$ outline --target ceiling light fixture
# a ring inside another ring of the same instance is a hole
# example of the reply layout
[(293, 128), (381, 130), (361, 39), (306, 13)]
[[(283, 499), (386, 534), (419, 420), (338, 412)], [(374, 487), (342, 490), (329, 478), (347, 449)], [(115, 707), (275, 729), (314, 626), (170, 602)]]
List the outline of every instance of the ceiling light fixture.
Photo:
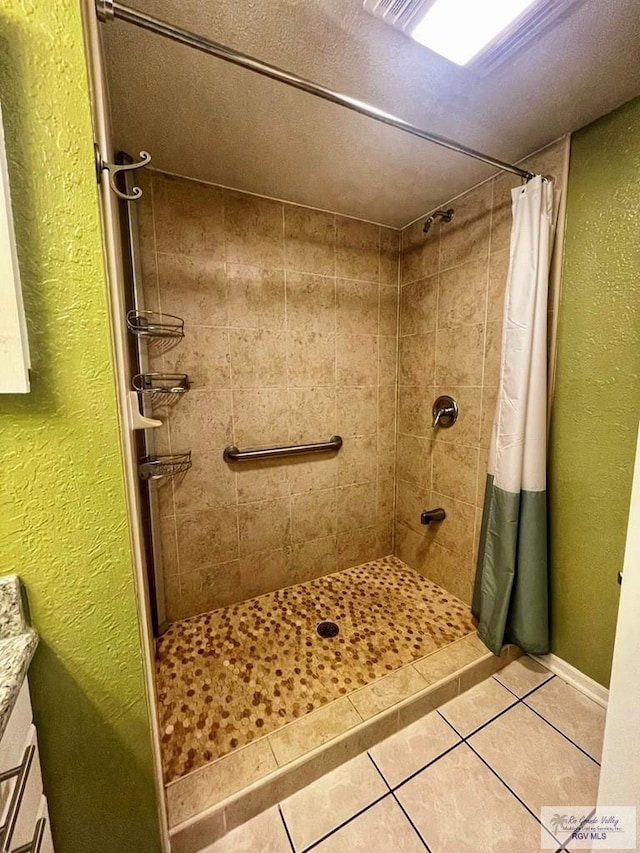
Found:
[(424, 46), (459, 65), (466, 65), (533, 4), (537, 0), (485, 0), (481, 3), (476, 0), (436, 0), (409, 33), (412, 38)]
[(363, 0), (364, 9), (423, 45), (454, 63), (467, 67), (477, 74), (486, 75), (543, 33), (552, 25), (565, 18), (586, 0)]

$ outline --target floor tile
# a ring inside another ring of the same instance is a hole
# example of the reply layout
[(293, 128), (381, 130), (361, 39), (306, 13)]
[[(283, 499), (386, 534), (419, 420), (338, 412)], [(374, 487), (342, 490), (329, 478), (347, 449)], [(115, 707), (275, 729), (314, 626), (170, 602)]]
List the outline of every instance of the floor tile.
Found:
[(306, 715), (271, 734), (269, 740), (279, 767), (284, 765), (315, 748), (342, 734), (362, 722), (361, 718), (347, 697), (342, 697), (310, 714)]
[(461, 740), (437, 712), (433, 712), (377, 745), (370, 750), (371, 755), (390, 786), (394, 787), (456, 744)]
[[(357, 691), (470, 634), (473, 630), (470, 607), (395, 558), (383, 558), (173, 623), (156, 643), (156, 676), (164, 774), (166, 784), (238, 749)], [(329, 618), (337, 622), (341, 631), (335, 638), (321, 639), (316, 632), (317, 623)], [(369, 693), (370, 709), (385, 697)], [(414, 685), (423, 677), (415, 674)]]
[(441, 714), (464, 738), (518, 700), (512, 694), (492, 678), (489, 678), (452, 700), (440, 709)]
[[(395, 729), (388, 732), (388, 736), (416, 722), (437, 709), (447, 702), (459, 695), (459, 682), (457, 678), (453, 678), (442, 681), (430, 686), (428, 690), (416, 696), (413, 701), (405, 704), (399, 705), (397, 711), (397, 725)], [(483, 679), (480, 674), (476, 679), (476, 683)]]
[(461, 744), (397, 790), (398, 799), (433, 853), (540, 853), (540, 825), (474, 753), (466, 744)]
[(265, 738), (245, 747), (174, 782), (166, 788), (169, 825), (173, 827), (218, 802), (248, 786), (277, 768), (277, 764), (270, 746)]
[(315, 853), (392, 853), (425, 853), (424, 845), (394, 799), (391, 795), (359, 816), (313, 849)]
[(564, 733), (575, 743), (597, 761), (601, 760), (603, 738), (606, 713), (605, 709), (557, 677), (547, 683), (525, 700), (527, 704)]
[(526, 804), (535, 814), (539, 814), (541, 806), (592, 805), (596, 802), (599, 768), (594, 762), (523, 704), (518, 704), (504, 713), (489, 725), (470, 738), (469, 742), (500, 777)]
[(462, 644), (475, 649), (482, 655), (486, 655), (490, 651), (483, 641), (478, 636), (477, 632), (473, 632), (465, 637), (461, 642)]
[(415, 662), (414, 667), (428, 683), (432, 684), (447, 677), (456, 672), (461, 668), (474, 662), (489, 652), (484, 648), (484, 652), (479, 648), (477, 638), (471, 633), (466, 638), (459, 640), (424, 658)]
[(350, 695), (351, 700), (363, 719), (367, 719), (399, 702), (428, 687), (428, 683), (413, 667), (409, 666), (387, 675), (370, 685), (366, 686)]
[(366, 753), (350, 761), (293, 795), (281, 804), (284, 816), (296, 851), (301, 851), (324, 836), (353, 815), (387, 793), (388, 789)]
[(291, 853), (291, 847), (287, 837), (283, 822), (277, 807), (274, 807), (264, 812), (231, 832), (213, 844), (205, 848), (201, 853)]
[(497, 673), (494, 677), (502, 684), (520, 698), (524, 695), (553, 677), (553, 673), (528, 656), (523, 656)]

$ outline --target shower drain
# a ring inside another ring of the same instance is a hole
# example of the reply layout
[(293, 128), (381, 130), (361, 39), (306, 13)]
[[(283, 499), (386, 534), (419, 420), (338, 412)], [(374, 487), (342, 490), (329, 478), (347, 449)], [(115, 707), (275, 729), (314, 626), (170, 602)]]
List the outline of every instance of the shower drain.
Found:
[(335, 622), (329, 621), (324, 621), (319, 623), (316, 629), (318, 634), (321, 638), (332, 638), (336, 636), (339, 632), (339, 626)]

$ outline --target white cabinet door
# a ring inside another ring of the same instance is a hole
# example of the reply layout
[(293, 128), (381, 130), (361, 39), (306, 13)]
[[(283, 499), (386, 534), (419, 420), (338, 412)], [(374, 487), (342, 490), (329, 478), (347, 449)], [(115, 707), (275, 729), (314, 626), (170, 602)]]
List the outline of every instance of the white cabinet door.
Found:
[(7, 827), (7, 836), (0, 845), (1, 851), (32, 850), (41, 853), (54, 853), (46, 799), (43, 790), (36, 731), (33, 723), (28, 684), (25, 680), (13, 708), (0, 744), (0, 771), (8, 776), (0, 784), (0, 826)]
[(35, 749), (22, 795), (18, 802), (17, 814), (13, 826), (10, 826), (10, 843), (8, 849), (12, 851), (30, 843), (33, 839), (36, 822), (41, 803), (43, 792), (39, 756), (37, 748), (36, 728), (32, 725), (24, 745), (24, 751), (31, 747)]
[[(35, 833), (41, 833), (40, 840), (40, 846), (34, 848), (34, 853), (54, 853), (52, 837), (49, 820), (48, 807), (46, 797), (43, 795), (41, 799), (41, 805), (38, 813)], [(40, 827), (40, 821), (44, 822)]]

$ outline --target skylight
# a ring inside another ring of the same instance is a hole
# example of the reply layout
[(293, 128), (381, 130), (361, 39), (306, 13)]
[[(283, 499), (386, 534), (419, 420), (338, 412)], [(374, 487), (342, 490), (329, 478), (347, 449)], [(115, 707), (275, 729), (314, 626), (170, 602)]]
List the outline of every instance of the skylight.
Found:
[(426, 13), (408, 34), (416, 41), (458, 65), (466, 65), (537, 0), (456, 0), (435, 0)]

